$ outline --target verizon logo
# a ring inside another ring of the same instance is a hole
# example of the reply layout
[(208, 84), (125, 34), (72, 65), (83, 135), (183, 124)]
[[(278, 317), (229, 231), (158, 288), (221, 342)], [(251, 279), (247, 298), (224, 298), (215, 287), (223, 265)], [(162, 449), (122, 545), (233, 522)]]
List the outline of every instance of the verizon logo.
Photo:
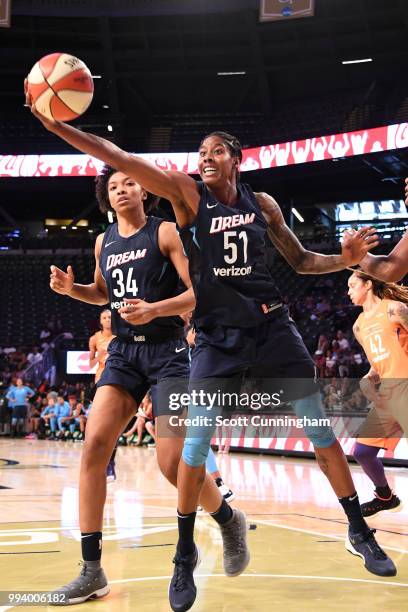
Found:
[(232, 276), (245, 276), (251, 274), (252, 270), (252, 266), (242, 267), (237, 267), (233, 266), (228, 268), (224, 268), (214, 267), (213, 270), (215, 276), (229, 277)]

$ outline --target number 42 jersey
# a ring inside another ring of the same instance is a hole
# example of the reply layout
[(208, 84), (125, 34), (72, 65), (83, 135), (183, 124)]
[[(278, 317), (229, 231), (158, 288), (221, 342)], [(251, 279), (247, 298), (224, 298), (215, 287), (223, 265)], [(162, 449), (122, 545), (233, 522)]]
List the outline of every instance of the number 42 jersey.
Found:
[(179, 292), (179, 276), (171, 261), (161, 253), (158, 242), (158, 233), (159, 227), (163, 220), (153, 216), (149, 216), (145, 225), (137, 233), (125, 238), (120, 236), (117, 223), (112, 224), (106, 229), (102, 243), (99, 263), (101, 272), (107, 286), (112, 317), (112, 333), (122, 337), (132, 337), (136, 335), (143, 335), (147, 337), (171, 336), (173, 330), (176, 337), (183, 328), (183, 320), (179, 317), (159, 317), (147, 324), (135, 326), (128, 323), (118, 314), (118, 309), (125, 305), (127, 299), (142, 299), (148, 302), (155, 302), (176, 296)]

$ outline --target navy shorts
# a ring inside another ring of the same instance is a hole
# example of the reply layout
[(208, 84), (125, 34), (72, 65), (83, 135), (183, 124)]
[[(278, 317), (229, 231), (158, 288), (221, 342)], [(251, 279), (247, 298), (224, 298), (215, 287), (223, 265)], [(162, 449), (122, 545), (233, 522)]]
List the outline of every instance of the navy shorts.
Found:
[(289, 316), (286, 308), (282, 307), (272, 319), (253, 327), (241, 328), (220, 326), (197, 330), (194, 348), (191, 355), (190, 384), (207, 379), (237, 379), (245, 373), (246, 378), (258, 381), (283, 381), (282, 385), (288, 388), (292, 397), (287, 399), (296, 399), (318, 392), (315, 367), (296, 325)]
[(178, 338), (158, 343), (138, 342), (125, 341), (119, 338), (113, 338), (108, 347), (108, 358), (101, 376), (96, 386), (101, 387), (107, 385), (118, 385), (130, 393), (138, 406), (149, 389), (151, 389), (153, 409), (153, 415), (157, 414), (157, 382), (163, 379), (188, 380), (189, 372), (189, 355), (188, 346), (184, 338)]

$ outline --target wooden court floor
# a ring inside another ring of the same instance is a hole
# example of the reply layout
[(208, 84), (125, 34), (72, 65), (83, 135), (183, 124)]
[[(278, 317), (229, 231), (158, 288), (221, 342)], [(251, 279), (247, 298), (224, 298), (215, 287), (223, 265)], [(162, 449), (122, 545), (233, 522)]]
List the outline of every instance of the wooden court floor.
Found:
[[(389, 610), (402, 612), (408, 609), (408, 470), (399, 468), (387, 469), (391, 485), (407, 504), (400, 513), (383, 513), (369, 522), (377, 531), (378, 539), (398, 566), (398, 575), (394, 578), (380, 578), (367, 572), (358, 558), (351, 555), (344, 549), (345, 519), (330, 488), (314, 461), (231, 453), (218, 456), (220, 469), (226, 482), (237, 494), (236, 505), (246, 511), (252, 528), (248, 535), (252, 558), (246, 573), (236, 579), (223, 576), (219, 531), (208, 516), (200, 515), (197, 521), (197, 538), (203, 559), (197, 574), (198, 596), (193, 610), (197, 612), (268, 612), (273, 609), (288, 612), (308, 611), (329, 612), (346, 609), (352, 612)], [(7, 488), (0, 489), (0, 591), (48, 591), (77, 576), (80, 556), (77, 503), (77, 479), (81, 443), (0, 439), (0, 485)], [(177, 533), (175, 516), (176, 498), (175, 491), (158, 472), (154, 449), (120, 447), (117, 456), (118, 480), (109, 486), (105, 517), (103, 565), (110, 581), (112, 591), (107, 598), (80, 605), (83, 612), (163, 612), (168, 611), (167, 591)], [(372, 486), (358, 467), (352, 469), (361, 500), (371, 499)], [(7, 605), (0, 606), (0, 611), (12, 608)]]

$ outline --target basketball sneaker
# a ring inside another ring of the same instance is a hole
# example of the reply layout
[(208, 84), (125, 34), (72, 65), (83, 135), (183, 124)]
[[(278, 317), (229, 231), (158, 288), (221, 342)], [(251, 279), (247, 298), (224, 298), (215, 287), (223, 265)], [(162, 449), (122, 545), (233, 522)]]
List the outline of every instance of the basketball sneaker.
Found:
[(371, 501), (361, 504), (361, 510), (364, 517), (368, 517), (376, 514), (382, 511), (392, 511), (397, 512), (401, 510), (403, 506), (400, 499), (393, 492), (387, 500), (378, 496), (377, 493), (374, 493), (375, 497)]
[(200, 552), (196, 545), (194, 552), (189, 555), (182, 557), (178, 551), (173, 560), (175, 566), (173, 576), (170, 582), (169, 589), (169, 601), (171, 609), (175, 612), (184, 612), (190, 609), (193, 605), (196, 599), (197, 589), (194, 582), (194, 572), (200, 562)]
[[(110, 590), (104, 571), (101, 567), (95, 570), (89, 568), (83, 560), (80, 564), (82, 568), (79, 576), (68, 584), (55, 590), (50, 593), (50, 605), (71, 605), (83, 603), (89, 599), (94, 599), (102, 597), (108, 594)], [(52, 595), (55, 595), (55, 601), (52, 601)], [(63, 601), (61, 595), (65, 596)]]
[(115, 461), (110, 461), (108, 464), (106, 472), (106, 476), (107, 482), (112, 482), (116, 480)]
[(249, 563), (250, 555), (247, 543), (247, 526), (245, 514), (241, 510), (234, 508), (232, 517), (228, 522), (220, 526), (221, 533), (223, 541), (223, 562), (225, 574), (230, 577), (237, 576), (243, 572)]
[(368, 571), (376, 575), (383, 576), (394, 576), (398, 573), (393, 562), (379, 546), (374, 536), (376, 529), (370, 529), (365, 533), (362, 532), (353, 534), (349, 529), (348, 535), (345, 542), (346, 549), (352, 554), (360, 557), (364, 561), (364, 565)]
[(215, 482), (216, 482), (218, 488), (221, 494), (224, 498), (227, 503), (228, 503), (232, 502), (235, 498), (236, 497), (235, 493), (231, 490), (229, 488), (223, 481), (221, 478), (217, 478)]

